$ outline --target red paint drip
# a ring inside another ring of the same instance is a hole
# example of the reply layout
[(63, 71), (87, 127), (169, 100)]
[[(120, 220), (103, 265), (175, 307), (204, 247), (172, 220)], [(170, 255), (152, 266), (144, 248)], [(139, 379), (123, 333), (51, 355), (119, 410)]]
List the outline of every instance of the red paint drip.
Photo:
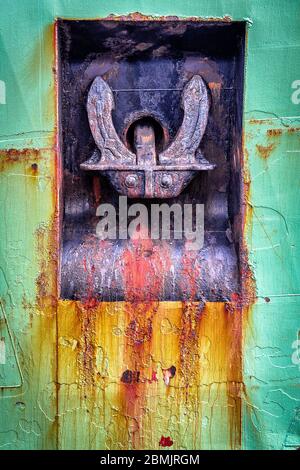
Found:
[(234, 302), (238, 302), (240, 298), (238, 293), (234, 292), (231, 294), (231, 301)]
[(125, 249), (122, 258), (125, 293), (125, 297), (127, 301), (148, 301), (157, 299), (163, 287), (162, 279), (165, 273), (170, 269), (171, 263), (170, 259), (169, 248), (167, 244), (161, 246), (155, 245), (152, 240), (144, 235), (144, 239), (137, 239), (132, 241), (132, 245)]
[(152, 371), (152, 374), (150, 382), (152, 383), (153, 382), (158, 382), (157, 373), (156, 371)]
[(161, 438), (159, 442), (159, 446), (166, 447), (171, 447), (173, 445), (173, 441), (170, 437), (170, 436), (167, 437), (161, 436)]

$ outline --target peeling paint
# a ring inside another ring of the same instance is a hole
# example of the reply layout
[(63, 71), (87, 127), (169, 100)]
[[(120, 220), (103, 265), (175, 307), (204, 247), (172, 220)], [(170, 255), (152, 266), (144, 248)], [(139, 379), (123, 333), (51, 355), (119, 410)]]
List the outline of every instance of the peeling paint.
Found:
[[(96, 2), (77, 2), (46, 8), (48, 2), (38, 2), (39, 18), (30, 2), (15, 0), (10, 7), (15, 26), (14, 41), (10, 35), (11, 21), (2, 21), (4, 51), (2, 76), (6, 84), (6, 105), (0, 109), (3, 126), (0, 138), (1, 207), (0, 264), (1, 294), (25, 381), (16, 388), (0, 389), (1, 424), (0, 449), (140, 449), (158, 449), (165, 446), (175, 449), (293, 449), (299, 447), (299, 368), (291, 362), (291, 345), (299, 336), (299, 211), (296, 203), (298, 191), (299, 112), (290, 99), (290, 84), (299, 73), (299, 30), (297, 22), (299, 7), (294, 2), (282, 13), (281, 6), (274, 4), (274, 8), (261, 1), (253, 1), (250, 16), (247, 2), (222, 2), (216, 6), (203, 1), (188, 3), (178, 0), (170, 13), (165, 5), (154, 8), (144, 3), (145, 15), (136, 12), (128, 18), (149, 21), (161, 13), (163, 21), (183, 17), (229, 22), (251, 17), (246, 74), (243, 205), (243, 214), (236, 217), (234, 222), (240, 227), (240, 262), (243, 291), (234, 294), (228, 303), (194, 303), (194, 282), (198, 274), (191, 257), (183, 263), (182, 270), (192, 286), (185, 302), (158, 302), (153, 299), (160, 288), (159, 272), (170, 264), (167, 249), (164, 264), (159, 260), (149, 240), (142, 248), (137, 245), (125, 253), (123, 261), (126, 284), (126, 302), (99, 302), (87, 293), (85, 302), (63, 301), (58, 296), (58, 276), (60, 228), (59, 200), (60, 172), (56, 150), (57, 145), (55, 79), (55, 17), (106, 17), (113, 10), (112, 20), (122, 21), (136, 6), (129, 0), (122, 6), (117, 0), (100, 9)], [(146, 301), (140, 301), (135, 285), (152, 293)], [(219, 83), (213, 80), (210, 85), (212, 92), (219, 93)], [(101, 189), (96, 180), (93, 188), (99, 202)], [(150, 257), (139, 256), (146, 251), (152, 252)], [(282, 59), (286, 62), (285, 71), (281, 69)]]

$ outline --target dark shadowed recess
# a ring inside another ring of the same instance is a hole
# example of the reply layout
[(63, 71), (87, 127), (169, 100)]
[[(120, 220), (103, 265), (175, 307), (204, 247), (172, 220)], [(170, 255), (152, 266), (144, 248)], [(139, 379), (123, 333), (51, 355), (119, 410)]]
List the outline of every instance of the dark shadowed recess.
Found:
[[(245, 28), (245, 22), (181, 21), (58, 20), (59, 94), (61, 149), (64, 171), (63, 182), (63, 223), (62, 276), (61, 297), (82, 300), (90, 296), (98, 300), (122, 300), (127, 298), (128, 292), (123, 258), (132, 248), (129, 241), (117, 241), (99, 250), (94, 234), (97, 221), (96, 208), (100, 201), (117, 204), (118, 196), (105, 177), (80, 170), (79, 165), (90, 157), (95, 147), (89, 127), (86, 109), (87, 93), (95, 77), (101, 75), (113, 91), (115, 102), (113, 121), (118, 134), (128, 147), (132, 146), (132, 122), (145, 115), (157, 123), (159, 146), (165, 149), (176, 134), (182, 120), (180, 102), (183, 86), (196, 74), (202, 75), (210, 94), (210, 107), (208, 123), (200, 148), (205, 158), (216, 165), (216, 170), (201, 172), (177, 198), (170, 200), (133, 200), (128, 203), (144, 202), (148, 207), (154, 202), (201, 203), (205, 205), (205, 244), (197, 255), (185, 254), (183, 241), (173, 241), (167, 250), (170, 262), (161, 273), (161, 290), (137, 293), (137, 300), (185, 300), (190, 298), (207, 301), (229, 300), (240, 288), (240, 256), (242, 233), (241, 203), (242, 129)], [(182, 267), (188, 256), (197, 274), (191, 287)], [(151, 269), (162, 246), (158, 240)], [(131, 286), (131, 301), (135, 287)]]

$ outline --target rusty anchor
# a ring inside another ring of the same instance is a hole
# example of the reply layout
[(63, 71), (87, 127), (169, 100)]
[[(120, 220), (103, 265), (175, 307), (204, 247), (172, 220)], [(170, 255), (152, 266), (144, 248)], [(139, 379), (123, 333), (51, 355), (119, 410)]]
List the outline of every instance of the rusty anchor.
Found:
[(112, 118), (112, 111), (115, 105), (112, 91), (107, 83), (99, 76), (95, 78), (88, 93), (87, 110), (90, 128), (97, 147), (90, 159), (80, 165), (82, 170), (103, 172), (118, 192), (131, 198), (170, 198), (179, 195), (199, 171), (213, 170), (215, 166), (206, 160), (199, 149), (200, 143), (206, 128), (209, 109), (209, 100), (206, 86), (200, 75), (194, 75), (184, 87), (181, 99), (181, 104), (184, 114), (182, 123), (174, 139), (167, 148), (157, 155), (155, 143), (155, 133), (153, 125), (146, 122), (142, 123), (137, 121), (134, 131), (134, 153), (122, 142), (115, 129)]

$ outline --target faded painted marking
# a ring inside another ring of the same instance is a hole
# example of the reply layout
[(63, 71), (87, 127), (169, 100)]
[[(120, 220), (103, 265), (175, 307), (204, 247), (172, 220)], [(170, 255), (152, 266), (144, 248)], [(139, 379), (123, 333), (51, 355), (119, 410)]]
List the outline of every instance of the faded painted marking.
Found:
[(0, 340), (0, 364), (2, 365), (6, 364), (6, 350), (5, 339), (3, 336)]
[(291, 88), (295, 90), (296, 91), (293, 91), (291, 95), (291, 99), (292, 103), (296, 105), (300, 104), (300, 80), (294, 80), (291, 85)]
[(1, 104), (5, 105), (6, 103), (6, 86), (4, 81), (0, 80), (0, 104)]
[(0, 326), (2, 331), (2, 334), (0, 342), (0, 365), (5, 365), (5, 374), (3, 378), (1, 375), (1, 379), (0, 388), (2, 389), (13, 388), (17, 388), (23, 386), (23, 375), (21, 369), (12, 335), (6, 315), (4, 307), (0, 300)]
[(293, 353), (291, 358), (294, 365), (298, 365), (300, 370), (300, 329), (298, 332), (298, 339), (295, 340), (292, 344), (292, 349), (296, 350)]

